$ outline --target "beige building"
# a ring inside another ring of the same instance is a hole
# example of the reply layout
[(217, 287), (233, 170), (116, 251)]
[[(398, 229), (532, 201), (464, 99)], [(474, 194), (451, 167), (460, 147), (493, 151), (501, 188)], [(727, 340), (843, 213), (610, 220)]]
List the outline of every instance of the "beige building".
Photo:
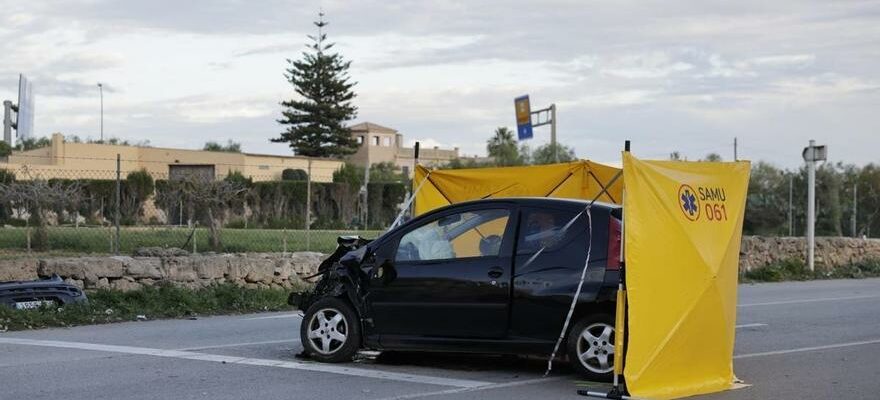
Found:
[[(95, 179), (115, 179), (117, 153), (121, 160), (120, 165), (123, 178), (128, 172), (145, 169), (159, 179), (165, 178), (178, 172), (190, 173), (194, 171), (215, 177), (223, 177), (235, 170), (257, 181), (280, 180), (284, 169), (300, 169), (308, 172), (310, 157), (284, 156), (163, 148), (105, 144), (65, 142), (62, 134), (52, 134), (50, 146), (32, 150), (13, 152), (4, 164), (0, 161), (0, 168), (13, 170), (20, 179), (27, 179), (29, 175), (42, 178)], [(333, 173), (345, 163), (340, 160), (311, 158), (312, 180), (320, 182), (331, 182)]]
[[(391, 162), (403, 171), (407, 176), (411, 176), (414, 161), (414, 148), (403, 147), (403, 135), (394, 129), (369, 122), (364, 122), (351, 126), (352, 135), (358, 142), (360, 146), (355, 154), (349, 156), (348, 160), (356, 165), (365, 166), (385, 162)], [(437, 147), (429, 148), (421, 147), (419, 157), (419, 164), (433, 166), (439, 166), (459, 157), (459, 148), (449, 149), (441, 149)]]

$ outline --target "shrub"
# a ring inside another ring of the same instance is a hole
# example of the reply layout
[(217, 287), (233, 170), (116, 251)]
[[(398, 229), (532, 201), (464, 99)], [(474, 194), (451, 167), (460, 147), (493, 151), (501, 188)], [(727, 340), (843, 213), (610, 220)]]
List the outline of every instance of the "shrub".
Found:
[(803, 260), (794, 258), (752, 269), (743, 274), (743, 280), (747, 282), (765, 282), (796, 281), (818, 279), (848, 279), (874, 277), (880, 276), (880, 259), (871, 259), (844, 266), (830, 269), (818, 268), (814, 271), (809, 271)]
[(301, 169), (288, 169), (290, 168), (282, 170), (282, 181), (307, 181), (309, 177), (307, 172)]

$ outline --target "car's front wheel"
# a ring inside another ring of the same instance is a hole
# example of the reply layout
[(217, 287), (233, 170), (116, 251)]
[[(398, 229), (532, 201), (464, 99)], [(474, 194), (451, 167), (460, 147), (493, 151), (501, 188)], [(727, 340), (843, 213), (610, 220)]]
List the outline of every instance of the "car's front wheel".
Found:
[(350, 361), (357, 351), (361, 343), (359, 322), (353, 309), (344, 301), (340, 299), (327, 297), (317, 301), (308, 308), (301, 323), (301, 341), (306, 353), (318, 361), (335, 363)]
[(584, 318), (577, 322), (570, 331), (567, 343), (569, 358), (574, 368), (588, 379), (593, 381), (608, 382), (612, 380), (614, 371), (614, 358), (615, 350), (614, 346), (615, 334), (613, 317), (605, 314), (599, 314)]

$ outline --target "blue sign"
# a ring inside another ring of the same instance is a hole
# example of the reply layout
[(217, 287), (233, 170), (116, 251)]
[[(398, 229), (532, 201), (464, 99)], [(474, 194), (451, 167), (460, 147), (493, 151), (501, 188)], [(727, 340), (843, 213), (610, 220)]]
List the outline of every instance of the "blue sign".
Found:
[(533, 133), (531, 119), (530, 103), (528, 95), (526, 95), (515, 98), (515, 107), (517, 124), (518, 140), (527, 140), (533, 138)]
[(531, 123), (524, 125), (517, 125), (518, 136), (518, 140), (527, 140), (533, 138), (533, 132)]

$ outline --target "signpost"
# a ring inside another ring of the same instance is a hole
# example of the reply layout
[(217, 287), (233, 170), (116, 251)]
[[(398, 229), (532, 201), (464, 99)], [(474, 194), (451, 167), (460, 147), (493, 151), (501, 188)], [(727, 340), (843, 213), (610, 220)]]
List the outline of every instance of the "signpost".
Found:
[(533, 133), (531, 121), (531, 113), (529, 97), (527, 94), (516, 98), (515, 102), (516, 118), (517, 124), (518, 140), (527, 140), (533, 138)]
[[(558, 149), (556, 143), (556, 109), (555, 104), (551, 104), (548, 108), (531, 111), (529, 97), (527, 94), (519, 97), (515, 98), (515, 105), (517, 124), (518, 140), (527, 140), (533, 138), (533, 127), (547, 125), (551, 125), (551, 144), (553, 151), (555, 162), (558, 162)], [(532, 124), (532, 115), (535, 115), (536, 122)]]

